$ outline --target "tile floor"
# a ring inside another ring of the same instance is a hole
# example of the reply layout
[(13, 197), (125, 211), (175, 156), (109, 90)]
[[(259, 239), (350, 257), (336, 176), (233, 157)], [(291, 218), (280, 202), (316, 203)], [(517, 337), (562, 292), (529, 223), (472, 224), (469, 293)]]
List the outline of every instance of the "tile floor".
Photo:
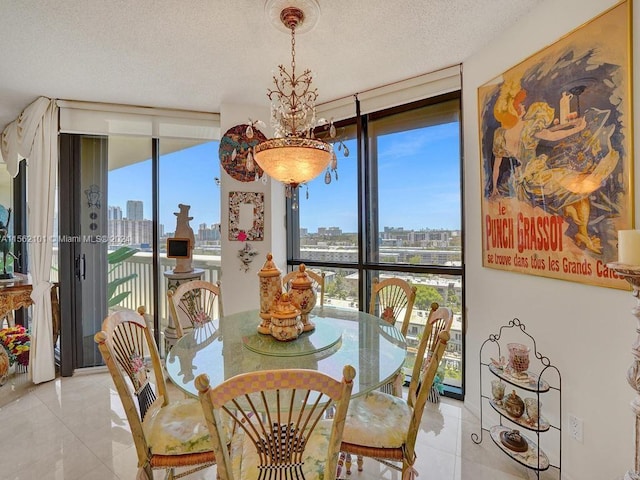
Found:
[[(13, 375), (0, 391), (0, 480), (123, 480), (136, 479), (136, 456), (125, 415), (109, 374), (103, 371), (93, 371), (35, 386), (27, 380), (26, 374)], [(418, 438), (418, 454), (416, 468), (420, 474), (419, 479), (457, 480), (506, 480), (536, 478), (533, 472), (513, 462), (501, 453), (487, 435), (481, 445), (473, 444), (470, 434), (478, 431), (478, 420), (465, 409), (461, 402), (443, 398), (439, 404), (428, 403)], [(365, 459), (365, 472), (359, 472), (354, 468), (350, 478), (354, 480), (371, 480), (375, 479), (400, 480), (400, 474), (370, 459)], [(185, 478), (196, 480), (212, 480), (216, 479), (215, 466)], [(557, 472), (547, 472), (539, 478), (558, 478)], [(164, 478), (162, 472), (156, 472), (156, 479)]]

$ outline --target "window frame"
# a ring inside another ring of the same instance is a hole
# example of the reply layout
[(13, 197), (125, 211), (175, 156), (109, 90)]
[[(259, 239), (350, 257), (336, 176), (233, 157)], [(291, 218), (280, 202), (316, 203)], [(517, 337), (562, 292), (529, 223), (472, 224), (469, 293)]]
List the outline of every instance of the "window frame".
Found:
[[(358, 272), (359, 310), (367, 311), (373, 278), (383, 272), (460, 276), (462, 284), (462, 296), (461, 300), (462, 312), (462, 386), (445, 389), (445, 394), (458, 399), (464, 399), (465, 369), (464, 346), (465, 331), (464, 244), (463, 158), (462, 105), (461, 90), (366, 114), (361, 114), (359, 102), (356, 97), (356, 116), (336, 123), (336, 128), (356, 124), (356, 153), (358, 188), (357, 196), (358, 212), (358, 249), (357, 262), (328, 262), (311, 260), (302, 257), (300, 245), (300, 209), (293, 207), (300, 202), (300, 189), (294, 189), (291, 197), (286, 199), (287, 251), (287, 267), (289, 271), (296, 269), (299, 264), (303, 263), (308, 267), (354, 270)], [(460, 175), (460, 204), (461, 266), (384, 263), (369, 260), (371, 253), (379, 249), (378, 234), (372, 235), (371, 231), (380, 230), (377, 218), (372, 218), (370, 212), (376, 210), (370, 206), (378, 204), (377, 178), (376, 169), (371, 167), (374, 161), (369, 150), (369, 126), (370, 122), (394, 115), (453, 100), (458, 100), (460, 159), (459, 169)], [(322, 137), (322, 131), (317, 136)]]

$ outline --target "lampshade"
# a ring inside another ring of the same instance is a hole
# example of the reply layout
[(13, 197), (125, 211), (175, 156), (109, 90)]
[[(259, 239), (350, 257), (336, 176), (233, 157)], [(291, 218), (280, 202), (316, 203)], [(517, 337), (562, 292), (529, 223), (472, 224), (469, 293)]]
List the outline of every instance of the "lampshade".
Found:
[(333, 148), (331, 144), (315, 139), (295, 137), (285, 137), (272, 139), (259, 143), (254, 149), (254, 158), (258, 164), (270, 177), (294, 188), (317, 177), (328, 165), (332, 158)]

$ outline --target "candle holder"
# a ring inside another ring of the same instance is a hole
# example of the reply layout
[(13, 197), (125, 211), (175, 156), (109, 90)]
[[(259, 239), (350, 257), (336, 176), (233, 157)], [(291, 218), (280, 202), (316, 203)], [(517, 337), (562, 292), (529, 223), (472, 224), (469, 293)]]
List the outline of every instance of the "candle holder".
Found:
[(627, 372), (627, 380), (629, 384), (636, 392), (636, 396), (631, 403), (631, 407), (636, 416), (635, 429), (635, 449), (634, 470), (626, 473), (624, 480), (635, 480), (640, 479), (640, 437), (638, 433), (640, 430), (640, 265), (633, 265), (617, 262), (607, 263), (607, 267), (613, 270), (631, 285), (633, 289), (632, 294), (637, 300), (636, 306), (632, 309), (632, 313), (636, 318), (638, 325), (636, 329), (638, 336), (632, 346), (632, 353), (634, 360)]

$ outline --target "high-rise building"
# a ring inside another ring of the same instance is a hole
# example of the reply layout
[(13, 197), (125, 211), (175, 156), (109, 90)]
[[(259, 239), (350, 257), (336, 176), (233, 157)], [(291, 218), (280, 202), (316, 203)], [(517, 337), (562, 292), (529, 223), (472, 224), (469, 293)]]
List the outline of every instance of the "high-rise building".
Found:
[(203, 223), (199, 225), (197, 236), (197, 240), (201, 242), (214, 241), (220, 240), (220, 224), (211, 224), (211, 226), (207, 226), (207, 224)]
[(109, 220), (108, 225), (108, 233), (110, 241), (114, 245), (122, 245), (139, 246), (152, 244), (152, 224), (154, 223), (150, 220), (135, 220), (121, 219), (119, 220)]
[(109, 206), (108, 209), (108, 220), (122, 220), (122, 211), (121, 207), (117, 206)]
[(127, 220), (143, 220), (143, 202), (139, 200), (127, 200)]

